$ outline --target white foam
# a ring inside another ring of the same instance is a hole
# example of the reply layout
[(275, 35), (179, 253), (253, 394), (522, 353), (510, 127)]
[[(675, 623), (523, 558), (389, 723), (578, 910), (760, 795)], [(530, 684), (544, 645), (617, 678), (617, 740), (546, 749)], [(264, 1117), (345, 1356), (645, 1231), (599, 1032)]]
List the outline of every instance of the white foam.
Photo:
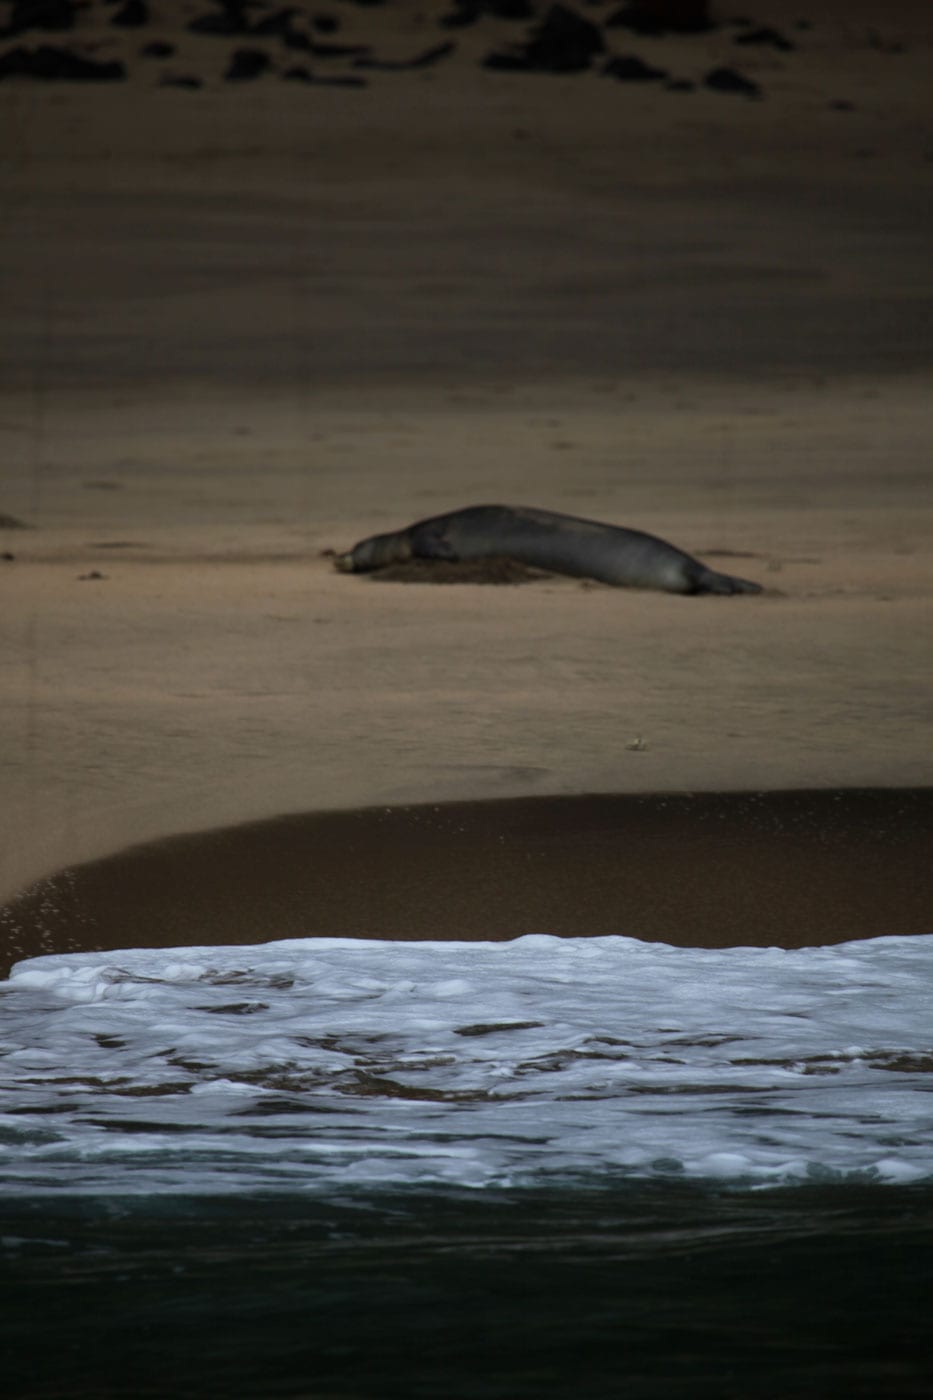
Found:
[(147, 950), (46, 957), (21, 963), (0, 990), (0, 1071), (4, 1080), (0, 1129), (0, 1181), (9, 1189), (127, 1192), (339, 1188), (344, 1184), (454, 1183), (472, 1185), (666, 1176), (763, 1184), (853, 1177), (900, 1183), (933, 1178), (933, 936), (880, 939), (825, 948), (694, 950), (613, 937), (578, 941), (531, 935), (508, 943), (399, 942), (315, 939), (245, 947)]

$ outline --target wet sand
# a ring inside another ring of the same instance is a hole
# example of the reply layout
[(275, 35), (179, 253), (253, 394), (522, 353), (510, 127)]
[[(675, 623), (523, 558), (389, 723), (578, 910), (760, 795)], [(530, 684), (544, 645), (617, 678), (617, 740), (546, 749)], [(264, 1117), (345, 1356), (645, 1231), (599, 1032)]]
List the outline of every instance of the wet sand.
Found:
[(418, 806), (287, 817), (138, 846), (47, 880), (0, 911), (7, 963), (40, 953), (183, 944), (237, 944), (316, 935), (441, 940), (506, 939), (532, 932), (574, 937), (620, 934), (679, 945), (800, 947), (889, 934), (927, 933), (933, 890), (933, 791), (928, 790), (642, 796), (597, 795)]
[[(728, 60), (762, 84), (761, 100), (572, 76), (491, 73), (478, 60), (513, 29), (489, 19), (462, 32), (450, 61), (424, 72), (366, 72), (366, 89), (303, 86), (271, 74), (242, 87), (220, 77), (232, 40), (193, 34), (170, 4), (143, 34), (114, 31), (101, 4), (82, 12), (77, 33), (131, 67), (123, 85), (0, 82), (5, 337), (0, 345), (0, 896), (16, 912), (5, 961), (42, 948), (329, 933), (496, 937), (536, 929), (702, 940), (792, 942), (933, 929), (919, 847), (930, 837), (921, 790), (933, 789), (933, 562), (930, 476), (933, 163), (930, 148), (930, 7), (828, 3), (800, 30), (796, 5), (774, 2), (767, 19), (794, 36), (793, 53), (735, 45), (733, 32), (647, 43), (614, 32), (611, 40), (692, 79)], [(323, 552), (424, 516), (484, 501), (530, 504), (643, 529), (767, 587), (761, 598), (689, 600), (542, 578), (521, 588), (383, 583), (337, 575)], [(389, 60), (427, 47), (437, 28), (407, 5), (340, 8), (344, 39), (368, 38)], [(172, 41), (203, 89), (163, 88), (137, 50), (151, 36)], [(804, 803), (806, 840), (792, 821), (742, 818), (743, 792), (760, 804)], [(426, 803), (462, 815), (469, 837), (409, 814)], [(59, 872), (46, 925), (30, 890)], [(316, 873), (304, 887), (299, 853), (313, 833)], [(162, 871), (132, 904), (138, 870)]]

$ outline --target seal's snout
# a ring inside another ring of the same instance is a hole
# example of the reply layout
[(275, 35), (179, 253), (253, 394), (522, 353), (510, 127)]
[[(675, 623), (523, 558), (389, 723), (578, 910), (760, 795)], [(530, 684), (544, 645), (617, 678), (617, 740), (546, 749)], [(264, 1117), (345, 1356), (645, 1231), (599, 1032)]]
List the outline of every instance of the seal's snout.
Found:
[(352, 551), (347, 553), (334, 555), (334, 568), (341, 572), (354, 572), (355, 569), (353, 555)]

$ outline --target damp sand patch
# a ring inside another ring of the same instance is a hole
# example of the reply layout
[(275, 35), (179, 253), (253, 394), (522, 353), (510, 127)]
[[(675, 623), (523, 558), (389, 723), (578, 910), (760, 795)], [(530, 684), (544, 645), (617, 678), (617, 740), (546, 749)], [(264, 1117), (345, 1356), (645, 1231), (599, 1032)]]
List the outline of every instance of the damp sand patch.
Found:
[(725, 793), (554, 796), (372, 808), (291, 815), (138, 845), (41, 880), (0, 908), (1, 974), (24, 957), (122, 948), (259, 943), (289, 938), (332, 937), (456, 941), (505, 941), (532, 933), (578, 938), (613, 935), (702, 948), (819, 946), (863, 938), (933, 932), (933, 790), (924, 788)]

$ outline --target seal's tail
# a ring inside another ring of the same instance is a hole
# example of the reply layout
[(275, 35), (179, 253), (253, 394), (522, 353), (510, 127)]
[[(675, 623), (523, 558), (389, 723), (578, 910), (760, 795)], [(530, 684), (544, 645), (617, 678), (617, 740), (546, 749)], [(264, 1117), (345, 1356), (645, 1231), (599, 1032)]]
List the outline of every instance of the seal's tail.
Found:
[(757, 583), (704, 568), (696, 580), (696, 586), (694, 591), (698, 594), (730, 595), (741, 594), (757, 594), (763, 592), (763, 586)]

